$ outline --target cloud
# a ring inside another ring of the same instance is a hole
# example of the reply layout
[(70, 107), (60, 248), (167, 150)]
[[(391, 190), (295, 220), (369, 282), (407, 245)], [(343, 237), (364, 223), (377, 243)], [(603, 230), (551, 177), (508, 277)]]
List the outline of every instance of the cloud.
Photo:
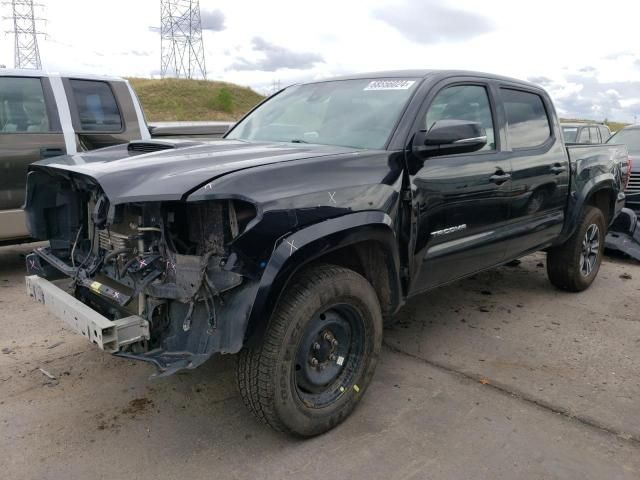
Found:
[(225, 20), (225, 15), (221, 10), (217, 9), (215, 10), (205, 10), (201, 11), (201, 26), (202, 30), (217, 31), (222, 31), (226, 29)]
[[(200, 15), (201, 21), (201, 26), (202, 30), (217, 31), (222, 31), (226, 29), (225, 21), (226, 17), (222, 11), (218, 9), (214, 10), (202, 10)], [(161, 28), (157, 26), (148, 26), (147, 29), (149, 32), (156, 33), (161, 33)]]
[(634, 55), (631, 51), (625, 50), (627, 51), (620, 51), (614, 52), (605, 56), (604, 59), (609, 60), (616, 60), (622, 57), (629, 56), (634, 56)]
[(598, 70), (592, 67), (585, 73), (582, 68), (576, 73), (565, 75), (562, 82), (553, 82), (545, 86), (549, 91), (558, 109), (563, 117), (599, 120), (607, 119), (619, 121), (632, 121), (634, 116), (640, 113), (640, 101), (637, 96), (640, 91), (640, 81), (600, 82), (598, 78)]
[(152, 51), (146, 51), (133, 49), (131, 50), (123, 51), (118, 54), (126, 56), (132, 55), (131, 56), (143, 57), (147, 57), (152, 55)]
[(534, 76), (527, 79), (530, 82), (544, 87), (545, 86), (553, 84), (553, 80), (548, 77), (542, 76)]
[(373, 10), (373, 17), (382, 21), (393, 27), (410, 40), (418, 43), (427, 44), (466, 40), (493, 30), (493, 25), (491, 21), (481, 15), (438, 4), (436, 0), (406, 0), (403, 5), (390, 5)]
[(598, 70), (595, 67), (591, 66), (585, 66), (583, 67), (578, 69), (579, 74), (581, 74), (585, 76), (594, 76), (598, 74)]
[(229, 70), (244, 71), (263, 71), (272, 72), (282, 69), (288, 69), (305, 70), (313, 68), (316, 63), (323, 63), (324, 59), (321, 55), (311, 52), (296, 52), (269, 42), (260, 37), (254, 37), (252, 40), (253, 50), (262, 54), (263, 58), (255, 61), (251, 61), (241, 57), (237, 59), (229, 68)]

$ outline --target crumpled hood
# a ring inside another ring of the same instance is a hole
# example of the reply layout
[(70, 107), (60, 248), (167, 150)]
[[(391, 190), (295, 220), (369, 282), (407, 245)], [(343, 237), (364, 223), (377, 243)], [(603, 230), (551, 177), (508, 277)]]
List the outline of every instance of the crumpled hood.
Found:
[(127, 144), (80, 154), (57, 157), (34, 163), (30, 166), (30, 170), (62, 170), (89, 176), (99, 183), (112, 204), (126, 203), (136, 201), (158, 201), (179, 200), (198, 187), (218, 177), (235, 171), (274, 163), (341, 154), (354, 151), (350, 148), (344, 147), (303, 144), (273, 143), (253, 143), (229, 140), (207, 142), (173, 142), (176, 148), (141, 154), (127, 151)]

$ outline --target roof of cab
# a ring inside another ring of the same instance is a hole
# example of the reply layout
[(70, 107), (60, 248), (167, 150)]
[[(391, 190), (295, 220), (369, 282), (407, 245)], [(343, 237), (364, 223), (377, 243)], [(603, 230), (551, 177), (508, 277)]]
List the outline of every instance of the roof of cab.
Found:
[(48, 72), (44, 70), (26, 69), (14, 69), (0, 68), (0, 76), (25, 77), (61, 77), (79, 79), (111, 81), (126, 81), (125, 79), (116, 76), (100, 75), (90, 74), (68, 73)]
[(604, 124), (595, 122), (562, 122), (559, 124), (563, 127), (586, 127), (590, 126), (603, 127), (608, 127)]
[(534, 87), (538, 89), (543, 89), (539, 85), (529, 82), (509, 77), (482, 72), (461, 70), (415, 69), (417, 70), (399, 70), (370, 72), (346, 75), (316, 80), (303, 83), (320, 83), (329, 81), (340, 80), (377, 79), (378, 78), (424, 78), (438, 76), (444, 77), (449, 76), (465, 76), (486, 78)]

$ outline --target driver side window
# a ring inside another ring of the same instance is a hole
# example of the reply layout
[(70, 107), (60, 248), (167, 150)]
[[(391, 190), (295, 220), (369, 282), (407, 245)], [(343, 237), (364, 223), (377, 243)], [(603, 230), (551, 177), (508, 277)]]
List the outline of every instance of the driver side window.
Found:
[(425, 120), (425, 127), (427, 132), (437, 120), (463, 120), (477, 122), (485, 129), (487, 137), (487, 144), (479, 151), (495, 150), (494, 124), (488, 97), (485, 87), (473, 85), (460, 85), (446, 88), (437, 94), (427, 112)]

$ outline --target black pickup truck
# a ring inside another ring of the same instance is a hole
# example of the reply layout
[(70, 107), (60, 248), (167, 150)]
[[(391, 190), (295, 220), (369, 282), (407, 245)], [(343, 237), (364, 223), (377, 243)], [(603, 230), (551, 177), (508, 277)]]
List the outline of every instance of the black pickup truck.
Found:
[(556, 287), (570, 291), (586, 290), (599, 271), (606, 230), (623, 204), (629, 166), (626, 147), (614, 145), (565, 146), (552, 102), (542, 88), (518, 80), (463, 71), (402, 71), (360, 75), (287, 87), (260, 104), (219, 141), (201, 142), (148, 140), (39, 162), (29, 167), (26, 212), (31, 236), (50, 241), (27, 256), (27, 291), (92, 342), (114, 355), (153, 362), (162, 376), (201, 364), (214, 354), (239, 354), (237, 378), (244, 402), (256, 416), (277, 430), (304, 436), (316, 435), (345, 420), (369, 385), (380, 353), (384, 319), (392, 317), (408, 297), (539, 250), (546, 250), (549, 279)]

